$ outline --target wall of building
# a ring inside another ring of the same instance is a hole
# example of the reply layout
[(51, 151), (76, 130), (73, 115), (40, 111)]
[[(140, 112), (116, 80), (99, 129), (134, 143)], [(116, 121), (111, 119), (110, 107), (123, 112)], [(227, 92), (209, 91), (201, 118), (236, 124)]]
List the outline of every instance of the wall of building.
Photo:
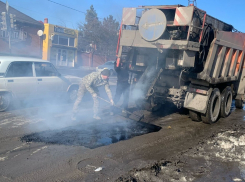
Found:
[(78, 60), (76, 66), (78, 67), (82, 66), (91, 67), (96, 67), (103, 64), (108, 61), (116, 61), (116, 56), (111, 56), (99, 55), (95, 53), (93, 56), (93, 66), (92, 63), (92, 58), (91, 54), (87, 53), (83, 53), (79, 52), (81, 53), (78, 52)]
[(49, 34), (49, 24), (44, 23), (44, 29), (43, 42), (43, 46), (42, 51), (43, 51), (42, 55), (42, 59), (47, 60), (49, 60), (49, 52), (50, 48), (48, 47), (50, 47), (49, 43), (50, 45)]
[(13, 32), (11, 39), (11, 51), (9, 48), (9, 39), (10, 38), (6, 37), (7, 33), (3, 31), (0, 31), (0, 54), (3, 55), (23, 56), (32, 57), (42, 58), (42, 42), (41, 38), (37, 35), (37, 31), (41, 29), (40, 28), (29, 26), (19, 26), (19, 28)]
[[(51, 62), (57, 66), (63, 66), (74, 67), (74, 66), (77, 62), (77, 55), (78, 35), (78, 31), (76, 30), (71, 29), (54, 25), (46, 23), (44, 23), (44, 28), (43, 49), (43, 59)], [(68, 40), (68, 45), (64, 45), (64, 39)], [(61, 39), (63, 39), (63, 45), (61, 42)], [(72, 42), (71, 46), (70, 42)]]

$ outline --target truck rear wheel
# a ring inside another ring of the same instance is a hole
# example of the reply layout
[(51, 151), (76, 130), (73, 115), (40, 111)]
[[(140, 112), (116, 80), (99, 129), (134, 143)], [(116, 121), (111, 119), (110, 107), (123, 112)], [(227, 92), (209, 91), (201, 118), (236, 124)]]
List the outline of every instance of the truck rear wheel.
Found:
[(229, 86), (225, 88), (221, 94), (221, 107), (220, 116), (224, 118), (228, 116), (230, 114), (232, 101), (232, 95), (231, 86), (230, 88)]
[(195, 111), (189, 110), (189, 115), (192, 120), (195, 121), (199, 122), (202, 121), (201, 116), (201, 114)]
[(215, 123), (217, 120), (220, 112), (221, 102), (221, 97), (220, 92), (218, 88), (215, 88), (212, 93), (209, 99), (209, 102), (208, 102), (206, 114), (201, 116), (203, 122), (209, 124)]
[(237, 109), (243, 109), (243, 100), (240, 100), (236, 99), (235, 101), (235, 105)]

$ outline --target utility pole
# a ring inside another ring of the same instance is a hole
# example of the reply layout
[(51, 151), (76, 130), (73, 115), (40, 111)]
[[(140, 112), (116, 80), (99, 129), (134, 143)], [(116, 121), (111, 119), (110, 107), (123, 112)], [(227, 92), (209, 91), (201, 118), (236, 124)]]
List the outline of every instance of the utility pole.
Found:
[(9, 5), (7, 0), (6, 5), (6, 12), (1, 12), (1, 20), (2, 20), (0, 24), (2, 25), (1, 28), (5, 33), (5, 36), (6, 38), (8, 34), (9, 51), (11, 54), (11, 42), (12, 30), (15, 29), (16, 29), (16, 15), (12, 14), (9, 13)]
[(92, 41), (91, 48), (91, 67), (93, 67), (93, 59), (94, 53), (97, 49), (96, 48), (96, 43), (95, 45), (94, 41)]
[(6, 2), (6, 13), (7, 11), (6, 16), (6, 23), (7, 29), (9, 40), (9, 50), (11, 54), (11, 37), (12, 33), (10, 25), (9, 9), (9, 5), (7, 0)]
[(89, 53), (89, 66), (92, 67), (93, 67), (93, 60), (94, 52), (97, 50), (96, 45), (93, 40), (92, 43), (88, 45), (89, 49), (89, 51), (86, 50), (87, 53)]

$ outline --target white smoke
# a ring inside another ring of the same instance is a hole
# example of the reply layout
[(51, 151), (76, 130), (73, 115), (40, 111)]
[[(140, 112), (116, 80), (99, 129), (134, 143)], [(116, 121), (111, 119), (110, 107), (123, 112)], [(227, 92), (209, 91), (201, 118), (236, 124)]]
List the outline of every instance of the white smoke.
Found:
[(152, 83), (152, 82), (155, 77), (157, 71), (155, 67), (150, 67), (149, 70), (145, 71), (144, 74), (141, 79), (137, 82), (134, 88), (132, 89), (131, 96), (130, 100), (137, 102), (137, 101), (145, 98), (146, 94), (147, 93), (149, 88)]

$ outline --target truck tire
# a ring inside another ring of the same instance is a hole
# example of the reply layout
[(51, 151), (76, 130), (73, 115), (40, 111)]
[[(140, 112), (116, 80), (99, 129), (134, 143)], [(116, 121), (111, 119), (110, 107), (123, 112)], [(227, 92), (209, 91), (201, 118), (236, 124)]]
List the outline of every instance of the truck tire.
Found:
[(220, 92), (218, 88), (216, 88), (213, 90), (208, 102), (206, 114), (202, 115), (201, 117), (203, 122), (209, 124), (215, 123), (217, 120), (219, 116), (221, 104), (221, 96)]
[(232, 102), (232, 94), (231, 87), (227, 86), (229, 87), (227, 87), (222, 91), (221, 96), (221, 103), (220, 116), (224, 118), (228, 116), (230, 114)]
[(243, 100), (236, 99), (235, 101), (235, 105), (237, 109), (243, 109)]
[(195, 111), (189, 110), (189, 115), (192, 120), (195, 121), (199, 122), (202, 121), (201, 116), (201, 114)]

